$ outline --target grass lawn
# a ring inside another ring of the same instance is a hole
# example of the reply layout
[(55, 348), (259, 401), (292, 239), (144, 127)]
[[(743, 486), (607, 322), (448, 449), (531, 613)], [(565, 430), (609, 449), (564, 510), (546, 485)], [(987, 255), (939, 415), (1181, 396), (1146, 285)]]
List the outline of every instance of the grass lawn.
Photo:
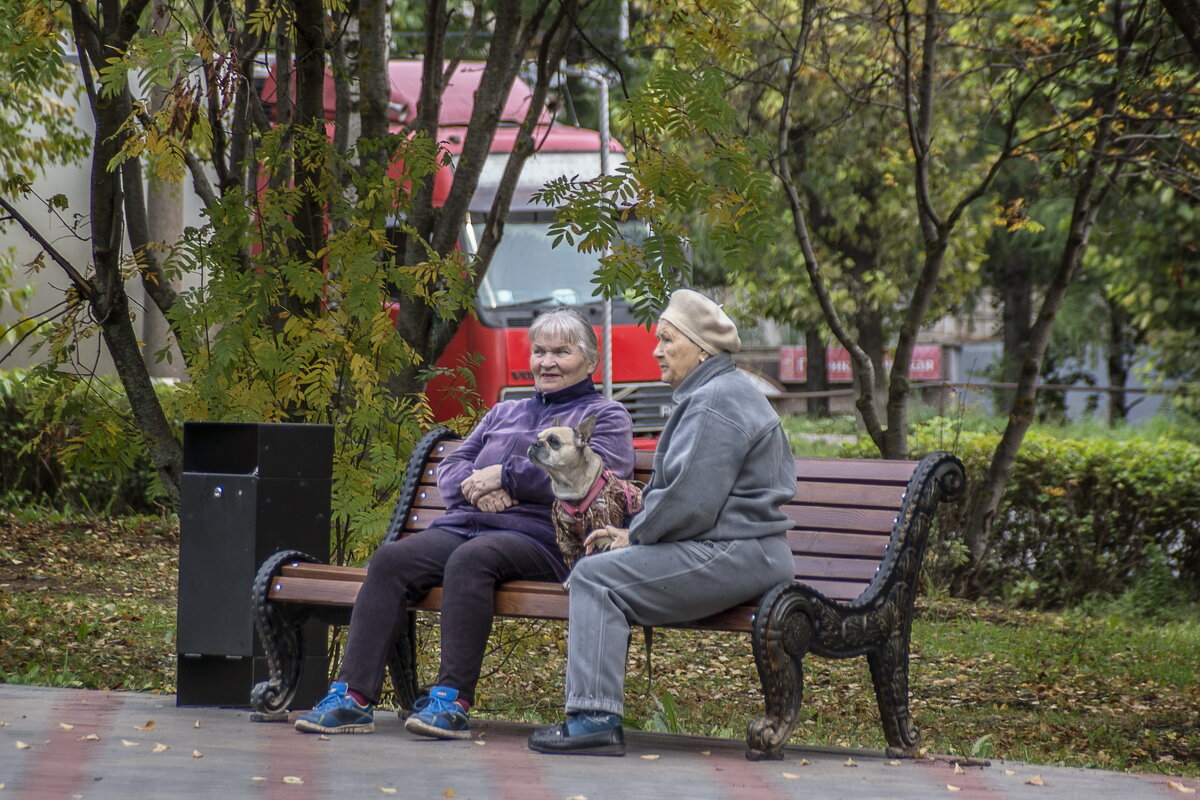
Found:
[[(942, 599), (921, 598), (913, 633), (911, 683), (913, 713), (931, 752), (1200, 776), (1200, 625), (1193, 610), (1172, 621), (1018, 611)], [(0, 516), (0, 682), (172, 693), (174, 689), (174, 635), (178, 529), (175, 521), (150, 519), (63, 520), (47, 515)], [(648, 677), (642, 632), (635, 631), (629, 658), (627, 722), (642, 728), (741, 738), (746, 723), (761, 711), (748, 637), (700, 632), (657, 631)], [(560, 714), (565, 653), (565, 626), (552, 622), (501, 621), (496, 627), (475, 714), (513, 720), (556, 721)], [(806, 663), (806, 699), (795, 743), (880, 748), (884, 745), (865, 659), (832, 662), (813, 656)], [(421, 615), (422, 679), (431, 681), (436, 660), (436, 616)]]

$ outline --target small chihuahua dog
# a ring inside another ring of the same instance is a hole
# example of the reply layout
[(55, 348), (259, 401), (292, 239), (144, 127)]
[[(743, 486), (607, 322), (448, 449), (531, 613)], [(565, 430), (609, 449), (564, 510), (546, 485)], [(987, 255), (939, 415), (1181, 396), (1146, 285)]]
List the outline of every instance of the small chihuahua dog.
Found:
[(552, 517), (558, 546), (569, 569), (584, 554), (583, 541), (591, 531), (605, 526), (626, 527), (630, 518), (642, 508), (642, 490), (635, 482), (619, 478), (603, 464), (602, 458), (588, 445), (596, 426), (596, 416), (588, 416), (575, 428), (559, 426), (556, 418), (553, 426), (540, 432), (536, 441), (526, 450), (529, 459), (549, 472), (555, 499), (552, 505)]

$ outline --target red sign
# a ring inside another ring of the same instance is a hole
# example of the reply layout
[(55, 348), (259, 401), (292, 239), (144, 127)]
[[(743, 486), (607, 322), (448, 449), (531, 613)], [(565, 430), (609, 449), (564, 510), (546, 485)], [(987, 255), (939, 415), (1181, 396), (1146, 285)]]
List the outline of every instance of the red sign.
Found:
[[(941, 347), (936, 345), (915, 346), (910, 365), (909, 379), (914, 380), (935, 380), (942, 378), (942, 354)], [(807, 382), (807, 350), (805, 346), (784, 346), (780, 348), (779, 379), (783, 382)], [(829, 383), (847, 383), (852, 381), (851, 357), (845, 347), (829, 347), (826, 354), (827, 376)], [(885, 370), (890, 370), (892, 365), (891, 355), (885, 357)]]

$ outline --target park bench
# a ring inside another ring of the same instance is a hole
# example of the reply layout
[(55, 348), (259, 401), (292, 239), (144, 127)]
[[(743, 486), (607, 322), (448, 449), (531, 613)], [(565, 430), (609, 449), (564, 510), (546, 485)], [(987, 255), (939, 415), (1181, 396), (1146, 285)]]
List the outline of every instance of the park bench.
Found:
[[(957, 457), (938, 452), (916, 461), (810, 458), (796, 459), (796, 496), (784, 507), (793, 524), (789, 537), (795, 560), (795, 581), (776, 586), (758, 600), (679, 627), (749, 633), (765, 700), (765, 715), (752, 721), (747, 730), (748, 759), (779, 758), (799, 715), (803, 690), (802, 661), (807, 652), (830, 658), (867, 656), (890, 757), (917, 755), (921, 737), (911, 718), (908, 700), (909, 637), (920, 568), (932, 519), (939, 502), (958, 500), (964, 488), (964, 471)], [(252, 687), (251, 704), (258, 720), (285, 719), (298, 684), (303, 657), (302, 625), (312, 616), (332, 624), (347, 624), (366, 569), (323, 564), (296, 550), (273, 554), (260, 568), (252, 591), (258, 632), (266, 653), (270, 678)], [(439, 428), (426, 435), (414, 450), (385, 541), (420, 534), (445, 508), (435, 482), (437, 465), (460, 444), (449, 431)], [(566, 620), (569, 597), (557, 582), (511, 581), (496, 589), (496, 616)], [(406, 632), (389, 656), (389, 669), (400, 706), (410, 708), (418, 693), (415, 648), (415, 615), (410, 613)], [(634, 478), (648, 482), (653, 453), (638, 451)], [(436, 611), (440, 608), (441, 590), (436, 588), (412, 610)]]

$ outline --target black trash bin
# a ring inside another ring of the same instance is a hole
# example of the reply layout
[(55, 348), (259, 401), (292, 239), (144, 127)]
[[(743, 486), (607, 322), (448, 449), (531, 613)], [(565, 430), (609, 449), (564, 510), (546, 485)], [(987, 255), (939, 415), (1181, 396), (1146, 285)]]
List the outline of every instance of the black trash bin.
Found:
[[(185, 422), (181, 503), (177, 635), (177, 705), (248, 706), (251, 686), (267, 677), (266, 659), (255, 634), (251, 589), (259, 565), (278, 549), (298, 549), (327, 561), (329, 552), (333, 445), (333, 426), (284, 423), (225, 423)], [(302, 704), (321, 698), (327, 687), (327, 625), (313, 621), (305, 632), (307, 657), (296, 699)]]

